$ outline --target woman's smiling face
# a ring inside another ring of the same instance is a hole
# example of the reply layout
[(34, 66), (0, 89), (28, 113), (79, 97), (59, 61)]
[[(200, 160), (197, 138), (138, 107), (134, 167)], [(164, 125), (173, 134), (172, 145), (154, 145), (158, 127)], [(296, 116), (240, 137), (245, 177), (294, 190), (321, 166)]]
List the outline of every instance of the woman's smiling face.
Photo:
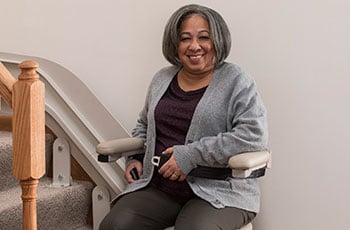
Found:
[(208, 23), (201, 15), (193, 14), (183, 21), (180, 28), (179, 40), (178, 51), (178, 56), (183, 66), (183, 70), (189, 73), (194, 74), (204, 74), (209, 72), (213, 70), (215, 66), (215, 52), (212, 40), (210, 36), (210, 32)]

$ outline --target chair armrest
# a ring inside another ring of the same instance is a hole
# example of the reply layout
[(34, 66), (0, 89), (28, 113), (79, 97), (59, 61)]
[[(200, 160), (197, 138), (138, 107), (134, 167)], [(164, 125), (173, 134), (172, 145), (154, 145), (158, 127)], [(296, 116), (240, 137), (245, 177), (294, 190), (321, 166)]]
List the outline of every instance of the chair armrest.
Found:
[(272, 167), (271, 166), (271, 153), (268, 151), (257, 151), (255, 152), (249, 152), (241, 153), (231, 157), (229, 160), (229, 166), (232, 170), (232, 175), (233, 177), (244, 178), (249, 177), (253, 171), (268, 168)]
[(106, 141), (101, 143), (96, 146), (96, 151), (99, 155), (98, 156), (98, 161), (103, 162), (113, 162), (117, 160), (122, 157), (127, 156), (143, 153), (144, 153), (144, 140), (140, 138), (133, 138), (129, 137), (131, 138), (123, 138)]

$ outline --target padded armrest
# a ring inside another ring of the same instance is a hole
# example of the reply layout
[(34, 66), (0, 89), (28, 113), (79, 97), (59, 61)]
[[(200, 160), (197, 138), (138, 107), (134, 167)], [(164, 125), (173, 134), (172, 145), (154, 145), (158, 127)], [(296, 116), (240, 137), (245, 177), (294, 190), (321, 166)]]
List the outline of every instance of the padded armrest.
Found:
[[(124, 138), (116, 139), (100, 143), (96, 147), (96, 151), (99, 155), (98, 156), (98, 161), (103, 162), (114, 162), (122, 157), (127, 156), (144, 153), (144, 140), (140, 138), (130, 138)], [(248, 177), (255, 171), (261, 169), (269, 168), (271, 163), (271, 153), (268, 151), (257, 151), (255, 152), (249, 152), (241, 153), (231, 157), (228, 162), (229, 166), (232, 170), (232, 176), (237, 178), (244, 178)]]
[(268, 168), (270, 168), (271, 164), (271, 153), (268, 151), (258, 151), (254, 152), (249, 152), (241, 153), (231, 157), (229, 160), (229, 166), (232, 170), (232, 176), (235, 177), (244, 178), (249, 177), (252, 172), (256, 170)]
[(96, 146), (96, 151), (99, 155), (98, 156), (98, 161), (103, 162), (111, 162), (115, 161), (124, 156), (128, 156), (136, 154), (143, 153), (144, 151), (144, 140), (140, 138), (133, 138), (129, 137), (131, 138), (124, 138), (116, 139), (104, 142), (101, 143)]

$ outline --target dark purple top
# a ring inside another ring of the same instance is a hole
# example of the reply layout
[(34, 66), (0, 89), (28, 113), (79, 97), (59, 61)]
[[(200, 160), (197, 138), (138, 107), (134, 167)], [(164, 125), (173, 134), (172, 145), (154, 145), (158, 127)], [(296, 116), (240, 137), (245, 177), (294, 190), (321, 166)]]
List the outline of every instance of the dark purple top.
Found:
[[(192, 91), (186, 92), (181, 89), (178, 84), (177, 77), (174, 77), (169, 87), (157, 105), (155, 109), (156, 133), (156, 149), (155, 155), (159, 155), (166, 149), (175, 145), (183, 145), (192, 119), (193, 114), (198, 103), (205, 91), (207, 87)], [(177, 181), (172, 181), (163, 177), (156, 169), (151, 182), (151, 183), (161, 190), (173, 196), (181, 202), (185, 202), (189, 199), (194, 196), (194, 195), (186, 180), (181, 182)]]

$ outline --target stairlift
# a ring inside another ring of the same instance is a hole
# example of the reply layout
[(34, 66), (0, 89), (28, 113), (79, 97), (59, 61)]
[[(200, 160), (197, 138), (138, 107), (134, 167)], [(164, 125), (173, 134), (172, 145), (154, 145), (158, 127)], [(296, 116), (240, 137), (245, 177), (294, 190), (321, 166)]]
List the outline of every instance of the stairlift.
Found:
[[(268, 151), (259, 151), (255, 152), (249, 152), (243, 153), (233, 156), (229, 159), (228, 165), (232, 170), (232, 177), (241, 178), (246, 178), (254, 174), (264, 175), (265, 169), (271, 167), (271, 153)], [(97, 145), (96, 150), (98, 154), (98, 160), (101, 162), (114, 162), (122, 157), (125, 157), (141, 153), (144, 153), (144, 141), (140, 138), (131, 138), (126, 138), (116, 139), (104, 142)], [(93, 200), (94, 224), (94, 230), (98, 228), (99, 224), (107, 213), (109, 212), (110, 198), (107, 190), (98, 186), (97, 186), (93, 193)], [(252, 230), (253, 228), (252, 222), (244, 226), (238, 230)], [(169, 227), (164, 230), (170, 230), (174, 229), (173, 227)], [(94, 199), (95, 195), (96, 199)]]

